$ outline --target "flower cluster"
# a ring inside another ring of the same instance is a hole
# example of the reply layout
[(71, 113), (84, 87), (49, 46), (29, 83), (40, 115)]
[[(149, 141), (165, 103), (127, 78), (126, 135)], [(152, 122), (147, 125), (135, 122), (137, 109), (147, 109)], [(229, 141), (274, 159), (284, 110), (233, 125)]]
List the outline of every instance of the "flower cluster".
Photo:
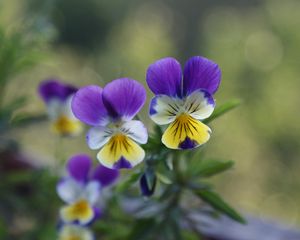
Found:
[[(83, 87), (78, 90), (72, 86), (64, 84), (54, 80), (48, 80), (41, 83), (39, 92), (46, 104), (50, 118), (53, 122), (53, 129), (61, 135), (74, 135), (81, 130), (81, 122), (91, 126), (86, 135), (87, 146), (94, 150), (98, 149), (97, 158), (101, 164), (93, 170), (91, 158), (84, 154), (75, 155), (67, 163), (68, 176), (64, 177), (57, 185), (57, 193), (65, 203), (60, 212), (61, 225), (60, 230), (60, 240), (81, 239), (88, 240), (93, 239), (93, 235), (87, 227), (102, 215), (103, 203), (101, 195), (103, 188), (113, 183), (119, 175), (118, 169), (127, 168), (132, 168), (144, 160), (146, 153), (140, 145), (148, 143), (148, 131), (141, 121), (134, 119), (145, 103), (146, 99), (146, 91), (142, 84), (130, 78), (120, 78), (112, 81), (102, 88), (96, 85), (91, 85)], [(214, 94), (218, 89), (221, 78), (221, 71), (217, 64), (210, 60), (199, 56), (189, 58), (182, 71), (180, 63), (175, 59), (170, 57), (161, 59), (150, 65), (146, 74), (146, 81), (150, 89), (155, 95), (150, 101), (149, 112), (150, 117), (157, 125), (168, 125), (161, 137), (162, 142), (168, 149), (193, 149), (206, 143), (209, 139), (212, 131), (208, 126), (201, 122), (213, 113), (215, 106)], [(150, 175), (146, 168), (145, 172), (140, 175), (140, 187), (144, 196), (151, 196), (154, 192), (156, 184), (156, 176), (150, 168)], [(152, 180), (149, 185), (149, 174)]]
[[(102, 149), (98, 152), (97, 157), (101, 164), (111, 169), (132, 168), (142, 161), (146, 155), (144, 151), (138, 144), (147, 144), (148, 136), (147, 129), (141, 121), (133, 119), (143, 106), (146, 100), (146, 92), (143, 85), (132, 79), (126, 78), (120, 78), (108, 83), (103, 89), (99, 86), (93, 85), (80, 88), (77, 92), (75, 88), (52, 80), (43, 82), (40, 87), (40, 93), (47, 104), (49, 115), (54, 121), (54, 129), (61, 134), (71, 134), (76, 132), (80, 129), (77, 119), (88, 125), (92, 126), (86, 137), (88, 146), (92, 149)], [(169, 149), (189, 149), (197, 147), (207, 142), (210, 137), (211, 129), (200, 121), (212, 115), (215, 105), (213, 95), (218, 89), (221, 78), (221, 71), (217, 64), (210, 60), (200, 56), (196, 56), (189, 59), (184, 67), (183, 73), (180, 65), (176, 59), (168, 57), (157, 61), (150, 65), (147, 71), (146, 80), (149, 87), (156, 96), (152, 98), (149, 109), (150, 118), (159, 125), (169, 125), (162, 137), (162, 141)], [(71, 103), (72, 113), (70, 110)]]
[[(114, 183), (119, 175), (119, 171), (110, 169), (100, 165), (93, 169), (92, 168), (92, 159), (87, 155), (81, 153), (70, 158), (67, 164), (67, 176), (62, 178), (57, 185), (57, 192), (60, 198), (67, 204), (61, 208), (60, 213), (61, 225), (60, 236), (68, 235), (69, 232), (74, 234), (74, 231), (69, 229), (76, 229), (76, 232), (88, 236), (85, 238), (78, 238), (81, 239), (89, 239), (89, 232), (86, 227), (91, 224), (102, 215), (102, 209), (104, 204), (102, 195), (101, 194), (104, 188)], [(73, 239), (71, 238), (62, 238), (63, 239)]]

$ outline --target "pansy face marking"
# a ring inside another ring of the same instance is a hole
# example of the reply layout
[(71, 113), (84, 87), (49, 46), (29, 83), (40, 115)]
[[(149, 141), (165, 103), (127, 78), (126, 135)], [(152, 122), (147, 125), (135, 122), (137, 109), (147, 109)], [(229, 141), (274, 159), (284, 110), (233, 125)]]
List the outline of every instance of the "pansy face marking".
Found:
[(145, 103), (146, 97), (146, 92), (144, 88), (141, 84), (134, 80), (126, 78), (122, 78), (113, 81), (106, 85), (103, 89), (98, 86), (93, 85), (81, 88), (75, 95), (72, 102), (72, 109), (75, 116), (83, 122), (89, 125), (94, 126), (87, 132), (87, 140), (88, 146), (92, 149), (101, 149), (97, 155), (98, 160), (105, 166), (112, 169), (129, 168), (133, 167), (139, 163), (144, 159), (145, 153), (143, 149), (137, 143), (146, 144), (148, 137), (147, 130), (141, 121), (132, 120)]
[(78, 89), (73, 86), (64, 84), (56, 80), (46, 80), (41, 83), (39, 87), (39, 93), (42, 98), (46, 104), (48, 112), (49, 117), (52, 122), (52, 129), (58, 134), (65, 136), (75, 135), (81, 132), (82, 128), (82, 125), (78, 119), (76, 119), (71, 110), (71, 101), (73, 96)]
[(168, 148), (175, 149), (189, 149), (197, 147), (205, 143), (209, 140), (211, 132), (210, 128), (200, 121), (207, 118), (213, 113), (215, 105), (213, 95), (217, 90), (220, 83), (221, 76), (221, 72), (217, 64), (205, 58), (196, 56), (188, 60), (184, 68), (183, 78), (180, 64), (173, 58), (165, 58), (157, 61), (148, 67), (147, 76), (147, 82), (149, 87), (156, 96), (151, 100), (149, 114), (152, 120), (159, 125), (163, 125), (170, 124), (166, 130), (162, 137), (162, 141)]

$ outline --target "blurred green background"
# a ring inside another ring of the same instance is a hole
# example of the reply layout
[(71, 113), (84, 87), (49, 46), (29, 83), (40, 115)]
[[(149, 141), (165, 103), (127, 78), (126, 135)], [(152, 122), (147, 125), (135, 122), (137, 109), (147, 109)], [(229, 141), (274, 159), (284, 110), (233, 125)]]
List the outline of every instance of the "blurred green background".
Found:
[[(217, 104), (233, 98), (242, 99), (242, 106), (212, 124), (213, 134), (211, 140), (205, 147), (210, 157), (231, 159), (236, 162), (235, 170), (214, 179), (218, 189), (233, 206), (259, 217), (277, 219), (290, 225), (300, 226), (300, 160), (299, 94), (300, 84), (300, 0), (230, 0), (226, 1), (216, 0), (163, 0), (159, 1), (133, 0), (122, 1), (74, 0), (13, 0), (7, 1), (1, 0), (0, 5), (0, 29), (7, 36), (18, 33), (26, 40), (37, 53), (35, 66), (11, 77), (1, 97), (5, 103), (24, 95), (29, 96), (28, 103), (17, 112), (42, 114), (46, 109), (35, 91), (40, 81), (49, 78), (58, 78), (79, 86), (90, 84), (103, 84), (121, 76), (127, 76), (145, 83), (145, 72), (149, 64), (162, 57), (173, 56), (180, 60), (182, 64), (191, 56), (200, 55), (212, 59), (220, 65), (223, 75), (221, 85), (216, 95)], [(7, 134), (21, 144), (24, 153), (38, 166), (54, 166), (56, 139), (49, 129), (49, 123), (45, 121), (14, 129)], [(78, 152), (89, 152), (83, 136), (65, 140), (63, 155), (67, 157)], [(147, 105), (144, 106), (141, 117), (150, 127), (152, 123), (147, 119)], [(148, 90), (148, 100), (152, 96)]]

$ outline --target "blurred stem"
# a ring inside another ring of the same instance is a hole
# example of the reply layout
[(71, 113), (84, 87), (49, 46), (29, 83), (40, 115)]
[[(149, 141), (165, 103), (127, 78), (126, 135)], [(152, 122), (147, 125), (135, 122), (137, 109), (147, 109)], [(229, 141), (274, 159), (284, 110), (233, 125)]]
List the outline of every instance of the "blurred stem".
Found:
[(64, 162), (64, 158), (63, 151), (64, 147), (63, 146), (63, 137), (60, 135), (59, 134), (57, 138), (56, 136), (55, 145), (55, 150), (54, 154), (55, 162), (55, 170), (58, 171), (60, 170)]
[(174, 176), (175, 184), (176, 184), (181, 188), (183, 184), (184, 180), (183, 178), (184, 174), (183, 170), (184, 171), (185, 170), (182, 163), (184, 159), (183, 158), (184, 156), (182, 151), (174, 151), (173, 154), (173, 166)]
[(3, 102), (6, 84), (5, 85), (5, 81), (0, 81), (1, 82), (0, 87), (0, 108), (4, 107), (3, 106)]
[(175, 174), (176, 177), (179, 173), (180, 175), (180, 162), (179, 164), (180, 158), (180, 152), (178, 151), (174, 151), (173, 154), (173, 170)]

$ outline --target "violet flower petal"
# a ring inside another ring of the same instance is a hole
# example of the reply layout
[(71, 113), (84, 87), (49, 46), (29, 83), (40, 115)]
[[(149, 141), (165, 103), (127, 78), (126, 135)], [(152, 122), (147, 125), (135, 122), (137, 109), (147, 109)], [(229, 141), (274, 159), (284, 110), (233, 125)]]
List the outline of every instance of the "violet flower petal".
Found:
[(150, 65), (147, 71), (146, 78), (147, 83), (149, 87), (154, 94), (163, 94), (174, 97), (175, 96), (181, 97), (181, 91), (182, 73), (181, 66), (179, 62), (175, 59), (170, 57), (167, 57), (159, 60)]
[(74, 114), (79, 120), (89, 125), (96, 126), (101, 125), (105, 125), (107, 122), (107, 113), (106, 109), (103, 104), (102, 97), (102, 93), (103, 91), (101, 87), (95, 85), (91, 85), (79, 89), (72, 99), (71, 107)]
[(126, 78), (121, 78), (112, 81), (105, 86), (103, 90), (103, 101), (106, 108), (109, 114), (112, 118), (117, 119), (130, 120), (137, 114), (144, 104), (146, 100), (146, 92), (142, 84), (132, 79)]
[(102, 187), (105, 187), (113, 183), (119, 176), (119, 171), (114, 169), (110, 169), (104, 166), (100, 165), (96, 167), (92, 176), (92, 180), (95, 180), (100, 182)]
[(84, 154), (77, 154), (79, 155), (74, 155), (74, 156), (70, 158), (67, 164), (67, 168), (70, 175), (72, 177), (76, 180), (80, 182), (84, 182), (87, 180), (89, 172), (92, 166), (92, 161), (90, 157), (88, 155)]
[(39, 94), (43, 100), (47, 103), (51, 100), (51, 99), (56, 98), (62, 101), (66, 100), (70, 95), (74, 94), (77, 90), (78, 89), (74, 86), (57, 81), (59, 80), (55, 80), (49, 79), (51, 80), (46, 80), (40, 83), (38, 90)]
[(221, 79), (221, 71), (218, 65), (214, 62), (206, 58), (200, 56), (196, 56), (189, 59), (186, 64), (184, 68), (183, 89), (183, 95), (186, 96), (199, 89), (203, 89), (210, 93), (210, 94), (214, 94), (217, 90), (219, 86)]

